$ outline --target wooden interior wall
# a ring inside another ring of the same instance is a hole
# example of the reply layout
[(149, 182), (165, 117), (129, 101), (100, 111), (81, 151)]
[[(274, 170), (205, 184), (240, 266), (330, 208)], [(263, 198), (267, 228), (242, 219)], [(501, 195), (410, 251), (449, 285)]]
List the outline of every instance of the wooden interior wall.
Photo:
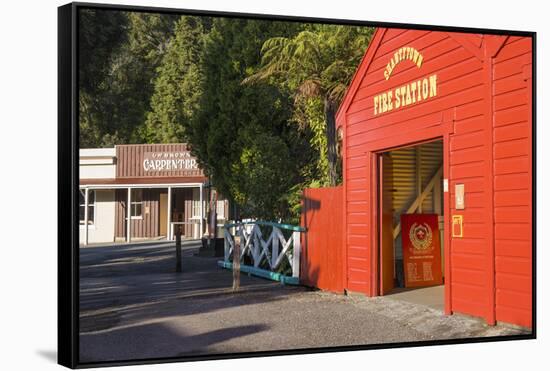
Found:
[[(424, 189), (432, 178), (435, 173), (443, 163), (443, 143), (440, 139), (439, 141), (424, 144), (419, 146), (421, 162), (420, 170), (421, 180), (421, 189)], [(434, 208), (435, 202), (434, 197), (435, 193), (431, 191), (422, 204), (422, 211), (425, 213), (437, 213)]]
[[(432, 177), (442, 164), (443, 160), (442, 154), (443, 146), (442, 141), (437, 141), (391, 151), (393, 182), (394, 188), (393, 192), (394, 224), (395, 226), (399, 221), (399, 216), (404, 213), (416, 198), (419, 193), (427, 186)], [(427, 213), (434, 213), (434, 192), (430, 192), (424, 200), (422, 204), (422, 212)], [(420, 187), (416, 185), (417, 175), (420, 175)]]
[[(425, 143), (415, 146), (402, 148), (388, 152), (391, 158), (392, 190), (388, 190), (392, 193), (393, 225), (394, 230), (400, 223), (402, 214), (406, 213), (418, 196), (426, 187), (432, 178), (443, 164), (443, 142), (439, 140), (434, 142)], [(441, 256), (444, 256), (444, 236), (443, 207), (442, 176), (440, 176), (432, 191), (424, 199), (421, 210), (416, 210), (415, 213), (435, 213), (440, 215), (439, 222), (441, 249)], [(402, 235), (400, 232), (394, 240), (394, 259), (402, 259)], [(396, 275), (400, 263), (396, 260)], [(444, 264), (442, 264), (442, 272), (444, 277)]]

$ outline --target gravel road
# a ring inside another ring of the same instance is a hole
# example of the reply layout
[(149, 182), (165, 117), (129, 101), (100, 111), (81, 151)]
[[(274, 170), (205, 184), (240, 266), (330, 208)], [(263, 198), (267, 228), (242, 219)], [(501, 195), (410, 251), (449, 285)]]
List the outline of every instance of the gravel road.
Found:
[(80, 248), (80, 362), (112, 361), (205, 354), (216, 354), (415, 341), (454, 338), (490, 336), (525, 333), (523, 329), (504, 326), (488, 326), (478, 319), (459, 315), (445, 316), (439, 311), (420, 305), (384, 297), (346, 296), (311, 290), (303, 287), (283, 286), (275, 282), (242, 275), (240, 292), (234, 293), (230, 290), (232, 282), (231, 272), (217, 267), (216, 259), (195, 256), (199, 246), (195, 243), (184, 243), (183, 260), (183, 273), (175, 273), (174, 248), (170, 243), (128, 245)]

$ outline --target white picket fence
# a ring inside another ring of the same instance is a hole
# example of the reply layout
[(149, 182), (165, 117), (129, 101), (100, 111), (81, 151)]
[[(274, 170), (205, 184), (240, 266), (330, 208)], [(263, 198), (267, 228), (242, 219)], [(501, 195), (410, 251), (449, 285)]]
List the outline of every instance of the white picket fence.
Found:
[[(292, 277), (299, 278), (300, 272), (301, 233), (305, 231), (304, 228), (285, 224), (266, 222), (241, 222), (243, 223), (226, 224), (224, 227), (224, 262), (231, 263), (233, 259), (233, 252), (235, 244), (235, 235), (240, 236), (240, 258), (241, 266), (244, 266), (243, 261), (245, 256), (249, 256), (255, 269), (266, 270), (272, 272), (277, 272), (285, 260), (287, 260), (292, 270)], [(283, 230), (289, 231), (290, 235), (287, 240), (283, 234)], [(270, 233), (263, 234), (260, 227), (270, 230)]]

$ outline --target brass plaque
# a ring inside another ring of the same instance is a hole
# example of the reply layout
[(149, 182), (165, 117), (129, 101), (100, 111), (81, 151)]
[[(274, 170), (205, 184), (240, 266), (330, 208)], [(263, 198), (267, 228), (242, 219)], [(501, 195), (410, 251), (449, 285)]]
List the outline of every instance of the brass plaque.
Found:
[(455, 209), (459, 210), (463, 210), (465, 208), (464, 195), (465, 197), (464, 190), (464, 184), (456, 184), (455, 187)]

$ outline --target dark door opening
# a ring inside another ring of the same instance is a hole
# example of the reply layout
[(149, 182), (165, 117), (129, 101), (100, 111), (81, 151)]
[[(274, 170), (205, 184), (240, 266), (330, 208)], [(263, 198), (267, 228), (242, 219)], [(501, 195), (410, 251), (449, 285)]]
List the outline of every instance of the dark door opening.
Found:
[(426, 305), (443, 310), (444, 302), (444, 275), (443, 254), (444, 250), (443, 163), (443, 140), (431, 142), (393, 150), (378, 154), (378, 201), (379, 289), (380, 295), (394, 295), (400, 299)]

